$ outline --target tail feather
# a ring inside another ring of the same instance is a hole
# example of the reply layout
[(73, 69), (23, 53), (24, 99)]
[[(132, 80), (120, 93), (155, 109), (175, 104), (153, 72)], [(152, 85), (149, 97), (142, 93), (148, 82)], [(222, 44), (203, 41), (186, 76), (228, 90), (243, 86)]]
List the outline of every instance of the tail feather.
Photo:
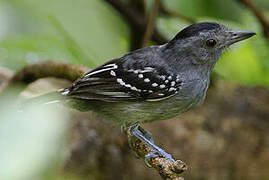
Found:
[(60, 90), (58, 91), (50, 92), (43, 95), (42, 95), (32, 98), (24, 100), (25, 101), (21, 104), (27, 105), (36, 104), (45, 105), (55, 103), (59, 103), (65, 100), (66, 98), (62, 91), (64, 90)]

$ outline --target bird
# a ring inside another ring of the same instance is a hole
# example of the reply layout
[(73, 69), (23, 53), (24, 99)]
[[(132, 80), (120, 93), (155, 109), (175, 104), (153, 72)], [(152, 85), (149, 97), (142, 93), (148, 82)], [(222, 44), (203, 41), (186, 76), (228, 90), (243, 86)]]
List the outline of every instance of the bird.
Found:
[[(113, 59), (91, 70), (75, 81), (70, 87), (59, 90), (58, 93), (70, 102), (71, 106), (81, 110), (91, 110), (102, 118), (108, 121), (123, 125), (135, 136), (155, 149), (158, 154), (167, 158), (172, 156), (164, 151), (155, 144), (150, 133), (140, 127), (140, 123), (169, 119), (181, 114), (202, 103), (205, 99), (210, 82), (210, 75), (215, 65), (220, 57), (230, 45), (249, 38), (256, 34), (251, 31), (235, 30), (231, 30), (225, 26), (214, 22), (201, 22), (190, 25), (182, 30), (166, 44), (151, 46), (132, 51), (118, 58)], [(152, 157), (151, 153), (148, 157)]]

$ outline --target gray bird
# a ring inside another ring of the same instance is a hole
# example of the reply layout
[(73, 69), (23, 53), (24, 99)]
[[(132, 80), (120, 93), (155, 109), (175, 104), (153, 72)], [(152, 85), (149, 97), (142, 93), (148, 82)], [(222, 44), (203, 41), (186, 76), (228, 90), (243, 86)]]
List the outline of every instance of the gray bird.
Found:
[(147, 47), (133, 51), (119, 58), (114, 59), (92, 70), (73, 83), (71, 87), (59, 91), (65, 98), (75, 100), (73, 107), (83, 110), (89, 109), (106, 120), (115, 122), (121, 125), (125, 125), (130, 130), (132, 134), (146, 143), (156, 150), (161, 155), (171, 159), (170, 154), (166, 154), (162, 149), (155, 145), (149, 133), (145, 130), (141, 130), (137, 124), (141, 123), (167, 119), (174, 117), (188, 110), (198, 104), (204, 101), (210, 81), (210, 74), (217, 61), (224, 51), (232, 44), (255, 35), (253, 31), (232, 31), (222, 25), (211, 22), (204, 22), (191, 25), (181, 31), (170, 41), (164, 45)]

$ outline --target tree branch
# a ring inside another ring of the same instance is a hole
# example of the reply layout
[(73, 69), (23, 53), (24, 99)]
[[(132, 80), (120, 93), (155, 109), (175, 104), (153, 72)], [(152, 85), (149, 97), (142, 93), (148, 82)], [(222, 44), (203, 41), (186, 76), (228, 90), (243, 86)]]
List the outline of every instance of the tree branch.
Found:
[(58, 62), (52, 61), (45, 61), (37, 63), (26, 66), (19, 71), (14, 74), (8, 81), (2, 92), (2, 93), (6, 92), (10, 89), (15, 89), (16, 93), (20, 93), (27, 85), (28, 84), (37, 80), (41, 78), (49, 77), (53, 77), (66, 79), (71, 81), (75, 81), (75, 80), (83, 75), (88, 69), (84, 67)]
[[(157, 170), (161, 177), (165, 180), (184, 180), (184, 178), (180, 175), (187, 170), (187, 166), (183, 161), (179, 160), (173, 160), (160, 156), (155, 156), (157, 157), (153, 157), (148, 161), (147, 162), (149, 166)], [(156, 152), (156, 150), (149, 146), (133, 135), (128, 131), (126, 131), (127, 136), (131, 149), (137, 153), (137, 155), (145, 160), (146, 156), (148, 154)]]
[(15, 73), (10, 70), (6, 68), (0, 66), (0, 92), (2, 92), (6, 87), (8, 83), (9, 79), (11, 79), (13, 76), (14, 74)]
[(158, 15), (160, 3), (160, 0), (155, 0), (153, 9), (150, 14), (149, 16), (147, 25), (145, 34), (144, 35), (143, 40), (142, 47), (144, 47), (148, 45), (154, 30), (155, 26), (156, 18)]
[(196, 23), (196, 20), (190, 17), (188, 17), (176, 11), (171, 10), (166, 7), (165, 6), (163, 3), (160, 3), (160, 13), (165, 14), (163, 15), (173, 16), (183, 20), (191, 24)]
[[(122, 16), (131, 27), (135, 27), (140, 30), (138, 31), (144, 32), (146, 28), (147, 24), (145, 16), (131, 6), (122, 2), (118, 0), (104, 0), (108, 3), (114, 7)], [(153, 29), (152, 39), (158, 43), (159, 44), (163, 44), (169, 41), (166, 38), (160, 34), (156, 28)]]
[[(144, 34), (145, 32), (145, 30), (143, 29), (139, 29), (135, 27), (137, 26), (131, 25), (129, 22), (130, 26), (130, 50), (135, 50), (141, 48), (143, 38), (142, 40), (142, 38), (141, 34)], [(130, 0), (129, 3), (130, 6), (134, 8), (139, 12), (140, 12), (143, 17), (145, 17), (145, 13), (146, 9), (145, 5), (145, 1), (137, 0)]]
[(256, 6), (251, 0), (236, 0), (239, 2), (242, 4), (243, 4), (254, 13), (257, 18), (260, 22), (263, 28), (263, 30), (264, 34), (268, 41), (269, 41), (269, 22), (266, 17)]
[[(146, 31), (147, 28), (148, 32), (145, 34), (152, 34), (151, 39), (157, 43), (159, 44), (163, 44), (167, 42), (169, 41), (164, 36), (160, 34), (156, 27), (154, 28), (153, 26), (152, 30), (148, 28), (147, 27), (147, 23), (150, 28), (151, 26), (147, 22), (145, 15), (142, 11), (133, 4), (135, 3), (128, 4), (124, 3), (119, 0), (106, 0), (104, 1), (108, 3), (118, 11), (130, 26), (133, 32), (134, 27), (136, 32), (142, 33)], [(178, 12), (167, 9), (163, 4), (162, 6), (161, 0), (158, 1), (160, 1), (158, 4), (159, 8), (158, 12), (171, 16), (174, 16), (182, 19), (191, 24), (196, 22), (195, 20), (182, 14)], [(138, 48), (138, 46), (134, 46), (132, 43), (131, 48), (132, 50)], [(136, 42), (141, 42), (138, 40), (136, 40)], [(144, 42), (143, 45), (145, 44)]]

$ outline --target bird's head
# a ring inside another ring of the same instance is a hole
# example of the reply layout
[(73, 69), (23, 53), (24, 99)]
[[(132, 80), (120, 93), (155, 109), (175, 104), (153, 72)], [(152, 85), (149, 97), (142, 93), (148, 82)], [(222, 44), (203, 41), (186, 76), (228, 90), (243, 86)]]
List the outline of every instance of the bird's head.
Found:
[(173, 52), (177, 52), (180, 57), (176, 60), (185, 61), (189, 61), (194, 65), (198, 65), (207, 64), (213, 67), (221, 55), (230, 45), (245, 39), (252, 37), (255, 33), (251, 31), (233, 31), (222, 25), (216, 23), (210, 22), (201, 22), (203, 23), (198, 23), (191, 25), (187, 27), (181, 31), (167, 44), (167, 48), (171, 48)]

